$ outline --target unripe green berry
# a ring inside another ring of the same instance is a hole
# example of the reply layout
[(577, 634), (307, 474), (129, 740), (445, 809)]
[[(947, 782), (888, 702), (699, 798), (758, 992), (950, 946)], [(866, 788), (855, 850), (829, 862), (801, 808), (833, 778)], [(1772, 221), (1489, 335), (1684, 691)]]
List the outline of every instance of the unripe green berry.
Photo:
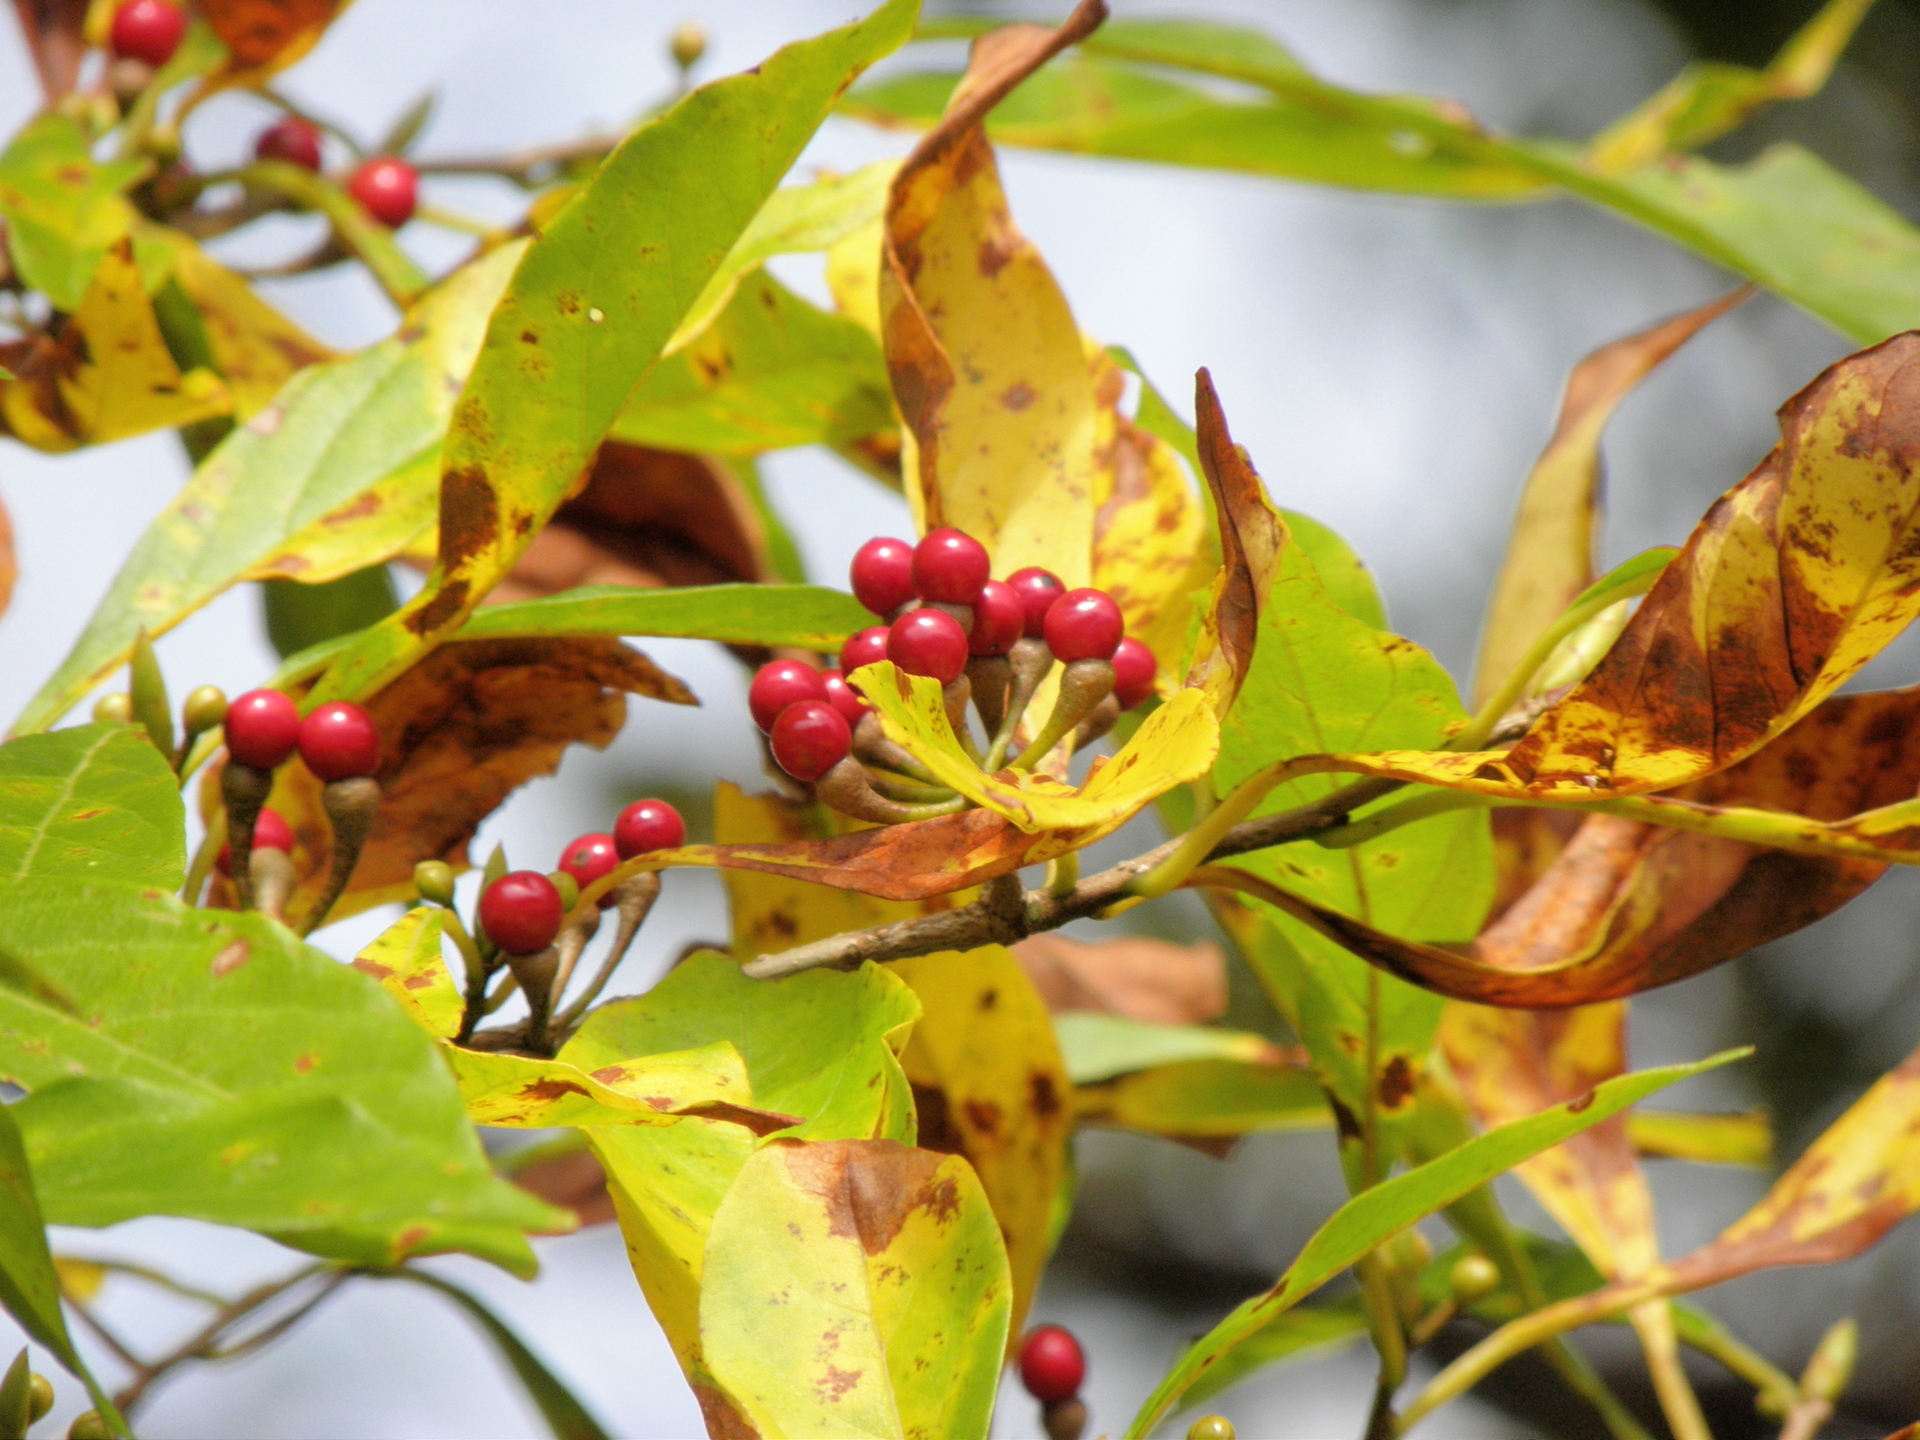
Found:
[(688, 69), (701, 59), (706, 50), (707, 38), (705, 31), (696, 21), (686, 21), (675, 28), (670, 41), (670, 50), (674, 63), (683, 70)]
[(36, 1423), (51, 1411), (55, 1396), (51, 1382), (45, 1376), (35, 1373), (30, 1376), (29, 1397), (29, 1423)]
[(1223, 1416), (1216, 1414), (1202, 1417), (1192, 1424), (1187, 1433), (1187, 1440), (1235, 1440), (1236, 1432), (1232, 1422)]
[(131, 696), (125, 692), (115, 692), (102, 697), (94, 706), (92, 714), (94, 721), (104, 723), (132, 724), (133, 720), (133, 708)]
[(184, 728), (189, 735), (196, 736), (223, 723), (227, 709), (227, 697), (218, 686), (206, 685), (196, 688), (188, 694), (183, 704), (182, 713)]
[(569, 913), (579, 901), (580, 888), (577, 879), (569, 872), (563, 869), (550, 873), (548, 877), (560, 894), (563, 909)]
[(454, 903), (455, 872), (451, 866), (440, 860), (425, 860), (416, 864), (413, 873), (413, 881), (417, 893), (423, 901), (449, 907)]
[(77, 1417), (69, 1428), (67, 1440), (114, 1440), (113, 1431), (103, 1417), (97, 1411), (88, 1411)]
[(1462, 1257), (1452, 1268), (1449, 1278), (1450, 1291), (1455, 1301), (1463, 1305), (1472, 1303), (1498, 1288), (1502, 1280), (1498, 1268), (1490, 1259), (1480, 1253), (1471, 1253)]

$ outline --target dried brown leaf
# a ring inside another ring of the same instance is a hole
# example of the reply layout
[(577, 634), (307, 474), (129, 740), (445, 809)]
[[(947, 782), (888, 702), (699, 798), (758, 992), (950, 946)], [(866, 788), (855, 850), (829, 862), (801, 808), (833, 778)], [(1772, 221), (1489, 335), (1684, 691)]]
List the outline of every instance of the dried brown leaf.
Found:
[(1228, 998), (1224, 952), (1212, 942), (1182, 945), (1147, 937), (1128, 937), (1096, 942), (1077, 941), (1054, 932), (1029, 937), (1010, 948), (1052, 1012), (1085, 1011), (1116, 1015), (1148, 1023), (1198, 1024), (1219, 1018), (1225, 1012)]
[(21, 30), (36, 70), (44, 99), (51, 104), (73, 91), (87, 47), (83, 28), (89, 8), (88, 0), (13, 0)]

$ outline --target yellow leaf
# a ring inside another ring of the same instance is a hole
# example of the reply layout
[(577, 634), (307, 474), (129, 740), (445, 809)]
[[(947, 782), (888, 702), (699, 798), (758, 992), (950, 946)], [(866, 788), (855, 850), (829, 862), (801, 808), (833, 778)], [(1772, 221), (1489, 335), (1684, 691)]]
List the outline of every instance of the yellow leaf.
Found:
[(1097, 758), (1086, 782), (1077, 788), (1047, 775), (1006, 770), (987, 776), (962, 750), (947, 720), (940, 683), (928, 677), (909, 676), (885, 660), (858, 670), (852, 679), (879, 712), (886, 735), (913, 753), (944, 785), (1005, 817), (1026, 833), (1046, 836), (1025, 857), (1029, 864), (1084, 846), (1112, 832), (1161, 793), (1209, 773), (1219, 747), (1218, 721), (1204, 691), (1185, 688), (1152, 713), (1122, 749), (1111, 758)]
[[(734, 1046), (724, 1041), (681, 1052), (642, 1057), (587, 1071), (567, 1062), (448, 1046), (446, 1051), (471, 1117), (476, 1124), (515, 1128), (629, 1125), (657, 1126), (677, 1123), (682, 1114), (701, 1110), (708, 1118), (747, 1119), (752, 1097), (745, 1066)], [(790, 1117), (780, 1117), (759, 1128), (776, 1129)]]
[(435, 906), (420, 906), (408, 912), (355, 958), (353, 966), (376, 979), (417, 1022), (434, 1035), (449, 1039), (458, 1032), (463, 1013), (463, 997), (445, 964), (442, 950), (443, 912)]
[(85, 1305), (94, 1300), (100, 1292), (108, 1273), (105, 1266), (97, 1262), (65, 1256), (55, 1255), (52, 1260), (62, 1296), (74, 1305)]

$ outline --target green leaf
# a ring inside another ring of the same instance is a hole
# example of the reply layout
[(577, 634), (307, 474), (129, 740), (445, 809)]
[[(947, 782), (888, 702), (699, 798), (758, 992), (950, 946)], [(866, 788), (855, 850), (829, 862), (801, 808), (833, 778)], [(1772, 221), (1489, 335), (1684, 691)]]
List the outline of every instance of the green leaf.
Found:
[(1322, 1304), (1299, 1306), (1285, 1312), (1227, 1353), (1181, 1396), (1182, 1409), (1200, 1406), (1264, 1368), (1333, 1346), (1342, 1345), (1367, 1334), (1367, 1321), (1358, 1294)]
[(136, 544), (73, 649), (15, 722), (15, 733), (45, 729), (124, 660), (140, 627), (157, 638), (242, 579), (287, 578), (309, 584), (335, 579), (391, 557), (435, 525), (441, 444), (457, 386), (474, 362), (487, 314), (507, 280), (520, 246), (506, 246), (451, 276), (414, 309), (393, 337), (351, 356), (302, 371), (281, 390), (274, 403), (226, 437)]
[(78, 1355), (64, 1320), (59, 1282), (50, 1253), (27, 1153), (10, 1105), (0, 1104), (0, 1303), (32, 1339), (47, 1349), (85, 1385), (101, 1414), (112, 1422), (117, 1433), (128, 1434), (125, 1422)]
[(72, 1016), (15, 989), (0, 989), (0, 1073), (32, 1092), (15, 1107), (50, 1220), (96, 1227), (147, 1214), (169, 1214), (250, 1228), (324, 1257), (384, 1267), (412, 1255), (464, 1250), (526, 1275), (535, 1265), (522, 1231), (567, 1229), (564, 1216), (493, 1177), (435, 1044), (365, 976), (338, 964), (263, 916), (188, 909), (170, 896), (129, 884), (44, 881), (0, 890), (0, 954), (15, 956), (72, 996), (80, 1013)]
[(0, 881), (97, 878), (175, 888), (184, 881), (184, 810), (173, 771), (141, 731), (123, 724), (92, 724), (42, 736), (27, 736), (0, 745)]
[(135, 213), (121, 193), (149, 170), (146, 160), (93, 161), (81, 122), (68, 115), (47, 112), (25, 126), (0, 155), (0, 214), (8, 223), (8, 248), (16, 274), (30, 287), (46, 295), (56, 309), (70, 313), (77, 310), (106, 251), (130, 229)]
[(745, 455), (801, 445), (848, 443), (894, 427), (895, 421), (887, 369), (876, 339), (856, 321), (819, 310), (760, 269), (743, 278), (726, 309), (684, 347), (658, 362), (627, 400), (608, 433), (610, 438), (663, 449)]
[(836, 651), (847, 636), (869, 625), (874, 617), (847, 593), (822, 586), (729, 585), (647, 590), (615, 586), (586, 587), (531, 601), (484, 608), (457, 631), (459, 640), (562, 634), (589, 634), (699, 638), (735, 643)]
[(278, 654), (283, 658), (329, 640), (354, 633), (381, 620), (398, 608), (398, 595), (388, 567), (382, 562), (315, 585), (273, 578), (262, 582), (261, 593), (268, 639)]
[(1151, 1023), (1111, 1014), (1071, 1011), (1054, 1016), (1053, 1025), (1070, 1079), (1078, 1086), (1165, 1064), (1200, 1059), (1222, 1059), (1253, 1063), (1276, 1056), (1272, 1043), (1259, 1034), (1209, 1026)]
[(606, 1432), (585, 1406), (550, 1369), (491, 1308), (467, 1290), (430, 1273), (405, 1266), (390, 1273), (392, 1278), (407, 1280), (438, 1292), (466, 1311), (477, 1322), (516, 1375), (545, 1420), (555, 1440), (607, 1440)]
[(1584, 1097), (1490, 1130), (1436, 1159), (1353, 1196), (1323, 1224), (1272, 1288), (1240, 1305), (1182, 1358), (1137, 1413), (1127, 1436), (1139, 1440), (1201, 1378), (1237, 1346), (1319, 1286), (1401, 1231), (1522, 1161), (1598, 1123), (1671, 1084), (1751, 1054), (1750, 1048), (1725, 1051), (1698, 1062), (1644, 1070), (1605, 1081)]
[(456, 407), (443, 462), (439, 561), (417, 599), (335, 662), (314, 689), (315, 701), (367, 692), (407, 667), (413, 657), (460, 623), (503, 576), (560, 503), (683, 317), (852, 79), (908, 38), (917, 0), (890, 0), (866, 20), (784, 48), (752, 70), (698, 88), (621, 142), (576, 197), (530, 242), (490, 321), (486, 340)]
[(772, 1142), (747, 1161), (714, 1216), (705, 1259), (700, 1310), (701, 1338), (708, 1366), (738, 1415), (760, 1435), (986, 1437), (1009, 1327), (1012, 1288), (997, 1223), (976, 1175), (964, 1159), (883, 1141)]
[(28, 1349), (23, 1347), (0, 1380), (0, 1440), (26, 1440), (31, 1418), (31, 1374)]
[(1162, 1135), (1185, 1138), (1230, 1138), (1258, 1132), (1325, 1128), (1333, 1122), (1324, 1094), (1312, 1073), (1302, 1068), (1215, 1058), (1182, 1061), (1123, 1076), (1079, 1093), (1076, 1101), (1085, 1120)]

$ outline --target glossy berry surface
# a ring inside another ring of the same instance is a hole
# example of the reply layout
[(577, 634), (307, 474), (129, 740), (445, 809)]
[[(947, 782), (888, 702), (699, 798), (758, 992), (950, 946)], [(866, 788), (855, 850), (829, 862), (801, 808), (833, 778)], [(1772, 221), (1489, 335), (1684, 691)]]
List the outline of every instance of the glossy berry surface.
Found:
[(887, 646), (890, 627), (882, 625), (870, 627), (852, 636), (843, 645), (839, 657), (842, 674), (851, 674), (861, 667), (887, 658)]
[(912, 579), (915, 592), (922, 600), (956, 604), (971, 605), (979, 595), (990, 574), (990, 559), (984, 547), (970, 536), (950, 527), (929, 532), (914, 549), (912, 561)]
[(1004, 655), (1025, 632), (1025, 610), (1018, 594), (1005, 582), (988, 580), (974, 603), (974, 621), (969, 635), (970, 653), (977, 656)]
[(295, 115), (286, 115), (260, 133), (255, 143), (254, 154), (257, 159), (282, 161), (316, 173), (322, 165), (322, 131), (310, 122)]
[(851, 747), (851, 729), (846, 718), (825, 700), (806, 700), (789, 706), (777, 719), (770, 735), (770, 742), (775, 761), (790, 775), (807, 783), (816, 780), (849, 754)]
[[(276, 811), (269, 807), (263, 807), (256, 819), (252, 842), (253, 850), (271, 849), (290, 854), (293, 844), (293, 834), (286, 820)], [(232, 852), (230, 843), (222, 846), (216, 858), (215, 867), (222, 875), (232, 875)]]
[(649, 798), (633, 802), (622, 810), (615, 823), (613, 837), (618, 856), (623, 860), (654, 851), (677, 848), (684, 843), (686, 834), (684, 821), (674, 806), (662, 800)]
[(108, 45), (116, 56), (139, 60), (155, 67), (163, 66), (176, 51), (187, 27), (187, 17), (181, 8), (164, 0), (128, 0), (113, 12)]
[(263, 770), (274, 770), (294, 752), (301, 730), (301, 721), (296, 704), (282, 692), (262, 689), (247, 692), (230, 703), (223, 723), (227, 747), (232, 760)]
[[(603, 877), (617, 867), (621, 859), (614, 836), (602, 833), (590, 833), (578, 837), (566, 847), (562, 854), (559, 868), (573, 878), (579, 887), (584, 888)], [(603, 910), (614, 902), (610, 892), (598, 902)]]
[(506, 874), (487, 887), (479, 902), (479, 921), (489, 939), (504, 952), (515, 955), (531, 954), (546, 948), (556, 938), (565, 915), (560, 893), (548, 876), (530, 870)]
[(823, 672), (827, 701), (848, 720), (849, 726), (856, 726), (860, 720), (871, 708), (858, 692), (848, 685), (841, 671), (836, 669)]
[(417, 204), (418, 177), (416, 171), (404, 161), (387, 155), (368, 160), (353, 172), (345, 187), (349, 193), (373, 219), (390, 229), (396, 229), (412, 218)]
[(1031, 1395), (1045, 1405), (1070, 1399), (1077, 1394), (1084, 1380), (1086, 1367), (1082, 1349), (1071, 1333), (1058, 1326), (1047, 1325), (1036, 1328), (1025, 1337), (1020, 1348), (1019, 1365), (1022, 1382)]
[(868, 541), (856, 553), (850, 567), (850, 579), (854, 595), (865, 607), (877, 615), (886, 617), (914, 598), (913, 562), (915, 549), (905, 541), (888, 537), (877, 537)]
[(1028, 567), (1015, 572), (1006, 582), (1019, 598), (1024, 608), (1025, 624), (1024, 635), (1035, 637), (1042, 636), (1045, 616), (1054, 601), (1066, 593), (1066, 588), (1056, 575), (1040, 567)]
[(749, 708), (755, 723), (764, 732), (770, 731), (779, 714), (789, 705), (804, 700), (824, 700), (828, 697), (821, 673), (808, 663), (795, 660), (775, 660), (759, 668), (750, 685), (748, 695)]
[(965, 668), (969, 654), (968, 636), (959, 623), (945, 612), (931, 609), (919, 609), (902, 616), (890, 629), (887, 644), (887, 658), (908, 674), (929, 676), (945, 684), (958, 676)]
[(304, 763), (319, 779), (330, 782), (371, 775), (378, 767), (381, 746), (378, 730), (369, 713), (351, 702), (332, 702), (315, 708), (301, 724), (298, 745)]
[(1157, 671), (1157, 662), (1151, 650), (1142, 642), (1132, 637), (1125, 637), (1111, 656), (1115, 674), (1114, 695), (1121, 711), (1132, 710), (1152, 694)]
[(1124, 634), (1124, 621), (1118, 606), (1105, 592), (1095, 589), (1081, 589), (1068, 592), (1048, 608), (1042, 634), (1054, 657), (1064, 664), (1083, 659), (1107, 659), (1113, 656)]

